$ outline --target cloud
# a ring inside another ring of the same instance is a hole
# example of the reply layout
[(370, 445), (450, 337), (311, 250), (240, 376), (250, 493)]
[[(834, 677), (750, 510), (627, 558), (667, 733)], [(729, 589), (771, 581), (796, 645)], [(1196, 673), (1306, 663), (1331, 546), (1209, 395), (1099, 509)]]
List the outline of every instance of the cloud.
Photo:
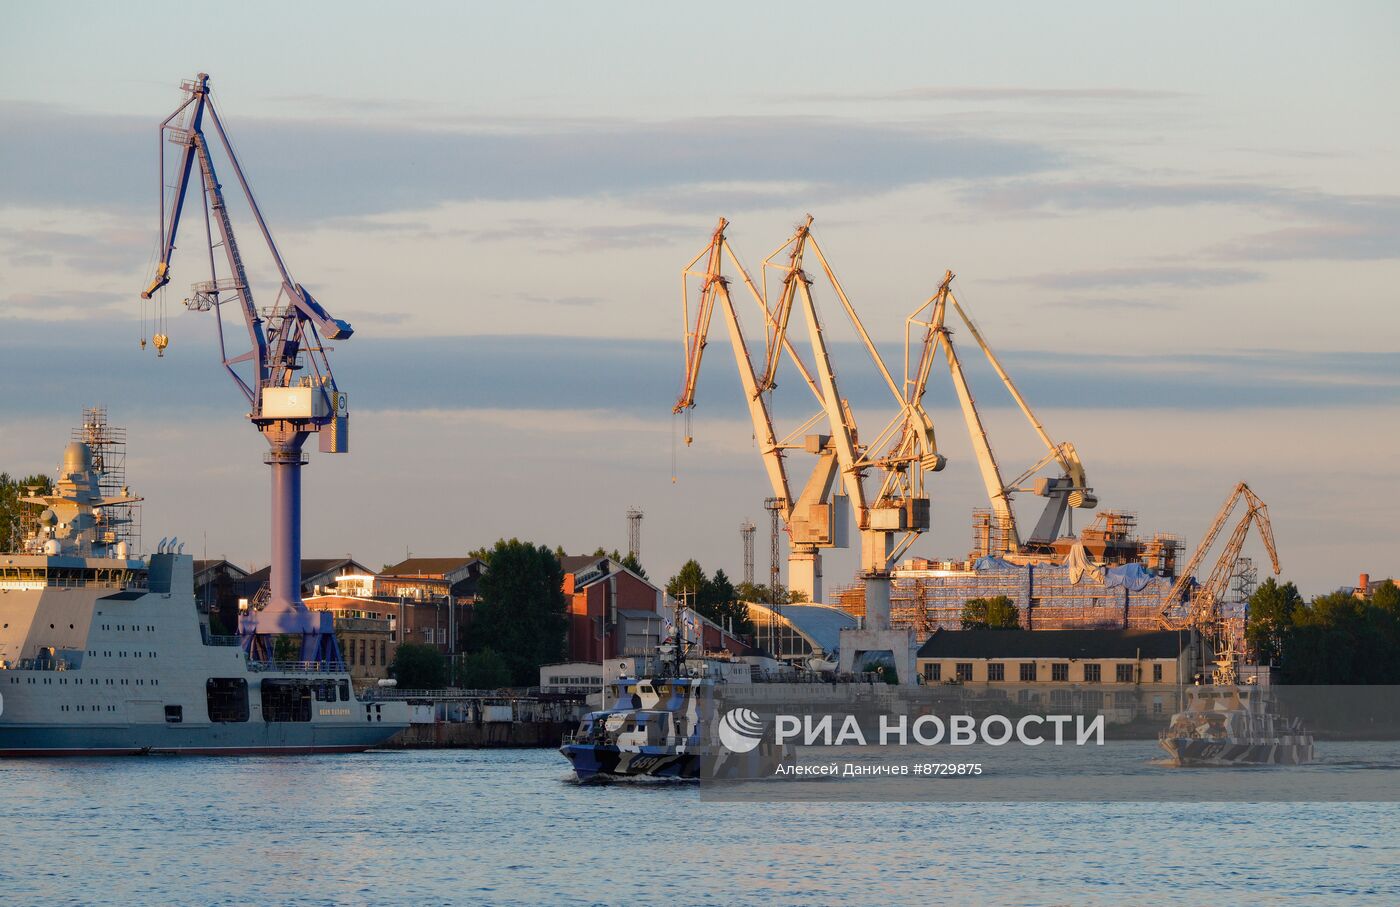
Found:
[(49, 267), (58, 265), (69, 270), (87, 274), (106, 273), (114, 270), (129, 270), (133, 261), (141, 263), (154, 247), (153, 231), (142, 231), (114, 224), (104, 224), (94, 233), (0, 226), (0, 249), (11, 264)]
[[(830, 198), (874, 194), (932, 181), (1024, 175), (1063, 165), (1062, 155), (1041, 145), (910, 125), (814, 116), (696, 118), (655, 122), (617, 119), (576, 120), (550, 124), (494, 121), (454, 130), (373, 119), (368, 116), (357, 121), (242, 119), (227, 125), (265, 213), (276, 223), (420, 210), (448, 201), (615, 197), (668, 206), (671, 193), (714, 186), (764, 187), (765, 203), (810, 201), (816, 191)], [(156, 188), (149, 176), (156, 155), (158, 110), (149, 118), (73, 113), (40, 105), (0, 102), (0, 206), (34, 205), (143, 211), (153, 205)]]
[(1044, 304), (1057, 307), (1113, 311), (1150, 310), (1168, 310), (1180, 307), (1176, 302), (1143, 299), (1076, 297), (1050, 301)]
[[(132, 296), (109, 292), (85, 291), (59, 291), (43, 293), (22, 292), (9, 294), (0, 298), (0, 318), (37, 322), (64, 322), (110, 318), (113, 314), (112, 309), (122, 304), (131, 302)], [(20, 386), (25, 383), (22, 379), (10, 386)], [(50, 341), (53, 335), (49, 330)]]
[(1400, 196), (1380, 194), (1343, 194), (1233, 181), (1209, 182), (1197, 181), (1157, 183), (1122, 181), (1014, 179), (971, 185), (959, 191), (962, 200), (997, 214), (1052, 215), (1090, 211), (1126, 211), (1201, 206), (1219, 206), (1252, 210), (1275, 221), (1292, 222), (1276, 230), (1246, 236), (1209, 250), (1212, 257), (1225, 260), (1319, 259), (1330, 260), (1371, 260), (1400, 258)]
[[(630, 340), (551, 336), (378, 337), (364, 331), (335, 349), (332, 366), (354, 409), (438, 409), (605, 410), (667, 421), (682, 381), (679, 344), (670, 340)], [(1106, 409), (1220, 409), (1322, 407), (1341, 405), (1395, 406), (1400, 403), (1400, 353), (1257, 351), (1152, 356), (1003, 349), (1000, 358), (1037, 407), (1087, 401)], [(183, 311), (171, 314), (173, 344), (160, 361), (137, 349), (135, 318), (123, 323), (91, 317), (64, 325), (63, 348), (83, 350), (82, 368), (54, 369), (55, 344), (52, 326), (10, 319), (0, 331), (0, 386), (24, 387), (34, 374), (46, 374), (46, 393), (41, 397), (11, 396), (5, 407), (10, 415), (38, 414), (59, 405), (79, 406), (104, 389), (97, 376), (120, 383), (123, 397), (133, 408), (242, 413), (240, 399), (221, 371), (208, 321)], [(706, 358), (698, 395), (697, 419), (746, 417), (730, 351), (716, 346)], [(889, 394), (858, 344), (831, 343), (842, 391), (859, 415), (888, 406)], [(993, 410), (1014, 405), (981, 357), (966, 356), (964, 364), (980, 405)], [(774, 404), (780, 418), (801, 420), (810, 414), (811, 399), (795, 376), (781, 376)], [(930, 401), (953, 406), (954, 398), (944, 374), (931, 381)]]
[(962, 101), (973, 102), (1006, 101), (1036, 103), (1051, 101), (1080, 102), (1135, 102), (1173, 100), (1190, 96), (1186, 93), (1170, 91), (1107, 87), (1091, 88), (1054, 88), (1011, 86), (1000, 87), (962, 86), (922, 86), (881, 92), (826, 93), (792, 96), (787, 100), (814, 100), (826, 102), (873, 102)]
[(522, 295), (517, 297), (518, 301), (528, 304), (551, 305), (570, 307), (590, 307), (600, 304), (604, 301), (601, 297), (587, 296), (569, 296), (555, 297), (535, 295)]
[[(1029, 284), (1052, 289), (1075, 290), (1129, 287), (1171, 287), (1191, 289), (1235, 285), (1259, 280), (1263, 275), (1258, 272), (1237, 268), (1160, 267), (1128, 267), (1122, 268), (1043, 274), (1014, 279), (1010, 282)], [(1145, 302), (1129, 303), (1135, 306), (1150, 305)], [(1108, 300), (1100, 300), (1105, 305), (1113, 304)]]

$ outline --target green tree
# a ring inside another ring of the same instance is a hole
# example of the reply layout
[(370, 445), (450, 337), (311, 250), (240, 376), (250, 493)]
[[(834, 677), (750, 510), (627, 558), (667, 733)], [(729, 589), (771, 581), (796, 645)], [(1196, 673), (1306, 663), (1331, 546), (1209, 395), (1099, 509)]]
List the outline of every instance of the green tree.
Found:
[(1400, 586), (1396, 585), (1394, 580), (1387, 579), (1372, 596), (1371, 601), (1372, 606), (1392, 614), (1400, 615)]
[(510, 685), (512, 678), (511, 670), (505, 659), (493, 649), (487, 648), (461, 657), (460, 664), (459, 686), (471, 689), (496, 689)]
[(1019, 610), (1009, 597), (1003, 595), (989, 598), (976, 598), (968, 600), (961, 615), (961, 627), (965, 630), (990, 629), (1019, 629)]
[(445, 686), (447, 671), (446, 659), (436, 647), (426, 644), (404, 643), (398, 646), (389, 671), (397, 681), (400, 687), (418, 690), (439, 689)]
[(480, 583), (480, 599), (475, 607), (467, 648), (474, 653), (489, 648), (498, 653), (508, 666), (513, 683), (519, 687), (537, 684), (540, 665), (560, 661), (564, 654), (567, 624), (566, 601), (562, 591), (563, 574), (558, 557), (546, 546), (511, 539), (498, 541), (489, 553)]
[(720, 626), (730, 630), (737, 635), (751, 635), (755, 629), (739, 593), (722, 569), (718, 569), (705, 587), (699, 612)]
[(0, 546), (6, 546), (6, 550), (17, 550), (29, 527), (25, 525), (24, 512), (25, 506), (19, 499), (30, 494), (31, 490), (39, 494), (47, 494), (52, 492), (52, 483), (48, 476), (35, 474), (22, 478), (11, 477), (8, 473), (0, 472)]
[(592, 555), (596, 557), (606, 557), (635, 573), (644, 579), (648, 578), (646, 572), (635, 555), (629, 551), (626, 555), (620, 554), (618, 550), (614, 549), (610, 552), (599, 546)]
[(301, 641), (298, 637), (284, 634), (276, 636), (274, 640), (273, 657), (275, 662), (298, 662), (301, 657)]
[(753, 583), (740, 583), (736, 588), (736, 596), (742, 601), (766, 604), (771, 604), (771, 589), (766, 585), (761, 585)]
[(677, 574), (669, 580), (665, 591), (672, 597), (683, 601), (692, 606), (696, 612), (724, 629), (732, 629), (736, 635), (753, 634), (754, 628), (739, 590), (734, 586), (722, 569), (716, 571), (714, 577), (708, 577), (699, 563), (693, 559), (686, 562)]
[(1272, 576), (1259, 585), (1249, 599), (1245, 634), (1247, 642), (1261, 664), (1273, 664), (1281, 658), (1285, 637), (1292, 627), (1293, 614), (1304, 602), (1294, 583), (1288, 582), (1280, 585)]
[(1296, 606), (1282, 635), (1278, 665), (1283, 679), (1292, 684), (1366, 684), (1383, 685), (1400, 683), (1400, 612), (1397, 608), (1400, 598), (1391, 592), (1379, 593), (1368, 600), (1346, 589), (1314, 597), (1310, 602)]
[(697, 601), (710, 580), (697, 560), (691, 559), (684, 563), (676, 575), (669, 580), (666, 587), (666, 592), (674, 598), (689, 601), (688, 596), (693, 595)]

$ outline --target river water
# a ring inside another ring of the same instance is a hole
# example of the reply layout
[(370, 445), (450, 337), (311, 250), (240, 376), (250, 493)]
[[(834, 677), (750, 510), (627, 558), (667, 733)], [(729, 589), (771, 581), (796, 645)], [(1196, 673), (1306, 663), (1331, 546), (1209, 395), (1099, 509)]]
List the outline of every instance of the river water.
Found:
[(485, 903), (784, 904), (891, 903), (1104, 904), (1400, 903), (1400, 806), (1395, 803), (703, 803), (694, 785), (661, 783), (584, 786), (570, 783), (563, 758), (551, 750), (381, 752), (344, 756), (221, 759), (161, 757), (0, 762), (0, 891), (8, 904), (387, 904)]

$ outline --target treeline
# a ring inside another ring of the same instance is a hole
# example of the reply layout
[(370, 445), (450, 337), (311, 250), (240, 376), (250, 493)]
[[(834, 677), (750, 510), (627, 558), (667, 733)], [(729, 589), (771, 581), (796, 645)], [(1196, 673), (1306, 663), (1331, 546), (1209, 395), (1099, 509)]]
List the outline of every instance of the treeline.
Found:
[(713, 577), (708, 576), (698, 562), (693, 559), (686, 562), (677, 574), (670, 579), (665, 591), (674, 598), (685, 602), (701, 615), (722, 627), (740, 635), (753, 634), (754, 627), (743, 602), (745, 598), (739, 589), (734, 586), (722, 569), (716, 570)]
[(1387, 581), (1369, 598), (1359, 598), (1346, 591), (1333, 592), (1305, 601), (1292, 582), (1280, 584), (1270, 577), (1259, 586), (1250, 598), (1245, 638), (1261, 663), (1276, 665), (1283, 681), (1290, 684), (1400, 684), (1400, 588)]
[(465, 652), (454, 666), (432, 645), (400, 644), (390, 670), (401, 686), (414, 689), (434, 689), (453, 684), (464, 688), (491, 689), (508, 686), (533, 686), (538, 684), (540, 666), (561, 661), (565, 654), (567, 619), (560, 554), (546, 546), (513, 539), (500, 540), (491, 548), (471, 552), (487, 564), (480, 581), (479, 599), (473, 609), (470, 630), (465, 635)]

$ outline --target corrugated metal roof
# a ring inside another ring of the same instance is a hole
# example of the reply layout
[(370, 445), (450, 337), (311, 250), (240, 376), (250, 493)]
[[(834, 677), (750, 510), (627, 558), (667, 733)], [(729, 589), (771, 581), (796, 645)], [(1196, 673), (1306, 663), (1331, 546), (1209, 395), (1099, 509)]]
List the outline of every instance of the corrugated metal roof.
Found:
[[(842, 629), (854, 629), (858, 624), (856, 618), (838, 608), (816, 604), (787, 604), (781, 606), (780, 613), (797, 631), (828, 653), (839, 649), (840, 633)], [(772, 611), (777, 612), (765, 605), (749, 603), (751, 619), (758, 620), (765, 619), (762, 613)], [(758, 614), (753, 613), (755, 608), (760, 610)]]

